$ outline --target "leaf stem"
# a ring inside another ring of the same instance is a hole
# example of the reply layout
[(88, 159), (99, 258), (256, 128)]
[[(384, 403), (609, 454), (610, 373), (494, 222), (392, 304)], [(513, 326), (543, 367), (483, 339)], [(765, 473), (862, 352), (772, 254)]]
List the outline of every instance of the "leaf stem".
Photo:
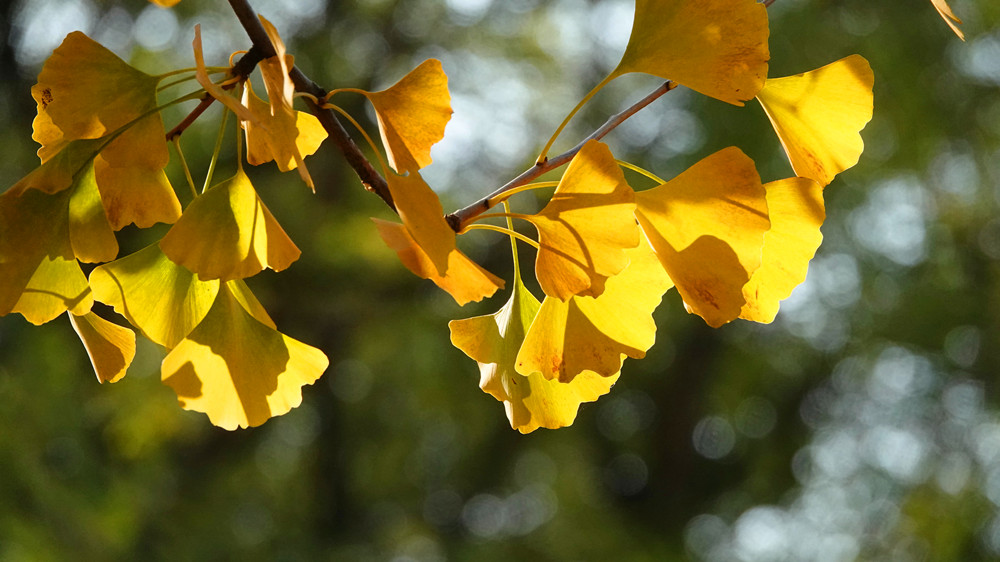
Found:
[(502, 202), (506, 204), (507, 200), (514, 195), (524, 192), (544, 188), (557, 187), (560, 182), (556, 181), (547, 181), (545, 182), (536, 182), (528, 184), (509, 190), (498, 196), (498, 200), (491, 200), (489, 205), (494, 206), (498, 203)]
[(466, 224), (494, 206), (499, 197), (507, 192), (529, 183), (538, 177), (569, 162), (584, 145), (591, 140), (599, 140), (630, 117), (660, 97), (676, 87), (676, 83), (667, 81), (623, 111), (611, 117), (601, 126), (572, 149), (555, 157), (547, 159), (544, 163), (537, 163), (484, 198), (446, 216), (449, 225), (458, 233)]
[(229, 111), (224, 111), (220, 123), (219, 130), (212, 156), (201, 193), (205, 193), (210, 185), (219, 156), (227, 122)]
[(183, 169), (186, 179), (191, 191), (193, 198), (197, 198), (198, 194), (190, 169), (187, 163), (182, 150), (180, 146), (179, 137), (174, 137), (172, 141)]
[(660, 178), (648, 170), (626, 161), (616, 159), (616, 163), (621, 167), (625, 168), (640, 174), (660, 184), (666, 183), (666, 181)]
[(387, 164), (381, 153), (371, 137), (350, 114), (342, 108), (328, 102), (321, 106), (326, 109), (332, 109), (340, 114), (347, 120), (360, 132), (375, 154), (381, 167), (384, 176), (388, 176), (390, 172)]
[[(466, 227), (466, 230), (474, 230), (478, 229), (485, 230), (489, 230), (505, 234), (511, 237), (512, 242), (512, 246), (514, 246), (513, 238), (516, 238), (538, 249), (539, 245), (536, 241), (524, 235), (513, 230), (490, 224), (474, 224)], [(518, 269), (517, 262), (516, 246), (514, 249), (515, 275)]]

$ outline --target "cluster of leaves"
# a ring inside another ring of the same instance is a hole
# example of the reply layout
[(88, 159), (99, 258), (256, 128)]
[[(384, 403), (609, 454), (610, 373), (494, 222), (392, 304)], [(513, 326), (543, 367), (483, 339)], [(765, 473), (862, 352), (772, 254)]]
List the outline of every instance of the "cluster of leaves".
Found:
[[(389, 197), (401, 223), (374, 219), (379, 234), (409, 270), (446, 290), (459, 305), (492, 296), (505, 283), (459, 251), (456, 237), (475, 228), (495, 230), (510, 236), (514, 267), (511, 297), (495, 314), (451, 322), (451, 342), (479, 364), (481, 389), (503, 402), (512, 427), (522, 432), (571, 425), (581, 402), (594, 401), (613, 387), (626, 358), (642, 358), (655, 341), (653, 313), (667, 290), (676, 287), (688, 310), (716, 327), (736, 319), (772, 322), (780, 302), (800, 283), (822, 238), (823, 188), (858, 160), (863, 149), (859, 132), (871, 118), (873, 74), (866, 60), (856, 54), (810, 72), (782, 78), (768, 78), (768, 23), (766, 5), (753, 0), (670, 1), (637, 0), (633, 29), (621, 62), (567, 117), (563, 124), (597, 91), (619, 76), (639, 72), (669, 79), (657, 96), (679, 85), (737, 106), (756, 97), (773, 125), (796, 175), (763, 184), (751, 159), (734, 146), (717, 151), (669, 181), (616, 158), (597, 133), (560, 158), (546, 156), (562, 125), (543, 150), (533, 170), (546, 171), (568, 162), (559, 182), (512, 182), (488, 198), (446, 217), (439, 199), (420, 174), (451, 115), (447, 78), (438, 60), (426, 61), (384, 92), (339, 89), (311, 102), (359, 124), (330, 101), (333, 95), (353, 92), (365, 96), (374, 107), (386, 159), (381, 162)], [(258, 63), (268, 100), (259, 99), (237, 67), (206, 68), (197, 27), (193, 46), (195, 67), (151, 76), (132, 67), (80, 32), (71, 33), (47, 60), (32, 91), (38, 113), (33, 125), (41, 165), (0, 196), (0, 315), (16, 312), (38, 325), (66, 314), (88, 351), (99, 381), (119, 381), (135, 356), (135, 330), (167, 350), (160, 372), (184, 408), (205, 412), (213, 424), (229, 429), (258, 425), (300, 404), (302, 386), (316, 381), (329, 364), (325, 354), (280, 332), (243, 280), (266, 269), (284, 270), (301, 254), (261, 200), (241, 164), (233, 177), (211, 184), (216, 153), (199, 192), (185, 164), (183, 168), (194, 199), (183, 209), (165, 172), (171, 140), (183, 165), (178, 136), (188, 122), (165, 134), (160, 111), (185, 101), (220, 102), (237, 115), (249, 165), (274, 161), (282, 172), (294, 169), (314, 188), (303, 158), (316, 152), (328, 133), (318, 118), (294, 109), (293, 61), (273, 26), (259, 18), (274, 54)], [(172, 225), (160, 241), (121, 259), (115, 232), (132, 223), (144, 229), (160, 222)], [(522, 283), (516, 240), (536, 246), (535, 275), (545, 296), (541, 302)], [(518, 193), (555, 187), (547, 204), (535, 214), (512, 213), (509, 200)], [(200, 89), (162, 104), (157, 94), (193, 79)], [(113, 308), (132, 328), (103, 318), (93, 310), (95, 300)], [(657, 185), (637, 192), (622, 170), (633, 170)], [(537, 239), (514, 231), (512, 218), (534, 225)], [(955, 19), (942, 0), (932, 0), (942, 15)], [(80, 263), (100, 264), (85, 275)], [(505, 213), (485, 213), (502, 202)], [(488, 221), (506, 217), (507, 229)], [(382, 153), (359, 125), (380, 160)]]

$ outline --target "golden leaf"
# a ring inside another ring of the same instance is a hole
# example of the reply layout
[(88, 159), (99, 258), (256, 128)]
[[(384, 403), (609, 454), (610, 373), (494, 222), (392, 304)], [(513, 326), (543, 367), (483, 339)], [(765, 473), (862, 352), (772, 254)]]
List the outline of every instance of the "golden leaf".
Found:
[(260, 126), (265, 127), (257, 121), (254, 115), (233, 96), (219, 85), (212, 82), (205, 64), (199, 24), (195, 26), (194, 40), (192, 44), (196, 66), (196, 79), (206, 92), (236, 114), (241, 121), (251, 121)]
[(763, 85), (767, 75), (768, 47), (768, 21), (765, 7), (756, 0), (710, 0), (667, 2), (655, 0), (637, 0), (632, 32), (622, 60), (612, 73), (612, 77), (632, 72), (647, 73), (679, 83), (703, 94), (739, 106), (756, 95)]
[(608, 280), (605, 292), (596, 298), (574, 297), (566, 302), (546, 296), (517, 355), (516, 368), (520, 374), (540, 373), (543, 377), (565, 383), (576, 380), (584, 372), (604, 377), (617, 376), (625, 357), (642, 358), (655, 341), (656, 326), (651, 314), (661, 302), (663, 294), (673, 286), (647, 242), (643, 239), (636, 248), (627, 251), (630, 263), (622, 272)]
[(629, 263), (625, 251), (639, 244), (639, 230), (634, 217), (635, 206), (634, 195), (606, 144), (589, 140), (572, 160), (550, 201), (538, 214), (525, 217), (538, 229), (540, 247), (536, 261), (536, 276), (545, 294), (564, 301), (575, 295), (598, 296), (603, 292), (605, 281), (622, 270)]
[(407, 176), (390, 175), (386, 178), (388, 187), (398, 214), (413, 239), (437, 270), (437, 275), (442, 277), (446, 275), (448, 264), (455, 246), (455, 233), (444, 219), (442, 206), (438, 197), (415, 170)]
[(321, 351), (287, 336), (260, 322), (248, 313), (236, 300), (228, 287), (223, 287), (218, 293), (212, 306), (198, 326), (176, 345), (163, 360), (161, 369), (163, 382), (174, 390), (183, 408), (206, 413), (213, 424), (228, 430), (260, 425), (272, 417), (284, 414), (302, 402), (302, 386), (314, 383), (328, 366), (328, 359)]
[(873, 73), (867, 61), (859, 55), (852, 55), (812, 71), (784, 78), (769, 79), (757, 97), (774, 127), (797, 176), (811, 178), (824, 187), (830, 183), (836, 175), (856, 164), (864, 148), (863, 141), (859, 133), (872, 118), (873, 108)]
[(151, 341), (171, 349), (196, 327), (209, 311), (219, 290), (219, 280), (201, 281), (190, 270), (173, 262), (162, 253), (158, 244), (152, 244), (142, 250), (96, 268), (91, 272), (89, 280), (96, 300), (111, 306)]
[(572, 425), (581, 403), (593, 401), (608, 392), (618, 378), (618, 374), (606, 377), (587, 372), (579, 374), (573, 381), (566, 383), (546, 379), (537, 371), (524, 376), (516, 371), (514, 363), (526, 333), (541, 305), (522, 284), (517, 275), (510, 300), (495, 314), (449, 322), (452, 344), (478, 363), (480, 370), (480, 387), (503, 403), (512, 428), (522, 433), (528, 433), (540, 427), (552, 429)]
[(768, 213), (764, 190), (752, 160), (736, 147), (729, 147), (705, 158), (675, 178), (653, 189), (636, 193), (637, 218), (665, 270), (676, 286), (689, 310), (699, 315), (711, 326), (717, 327), (736, 318), (745, 302), (741, 288), (760, 265), (764, 234), (769, 228)]
[[(258, 165), (274, 160), (281, 171), (285, 172), (299, 167), (304, 157), (315, 153), (327, 136), (327, 132), (315, 116), (298, 111), (275, 111), (273, 105), (263, 101), (252, 92), (251, 86), (247, 82), (243, 101), (258, 122), (267, 124), (266, 130), (250, 122), (243, 122), (247, 143), (247, 161), (252, 165)], [(315, 188), (310, 176), (305, 171), (303, 179), (311, 189)]]
[(180, 203), (166, 175), (162, 169), (151, 170), (140, 167), (113, 166), (100, 154), (93, 162), (100, 196), (107, 218), (113, 229), (117, 231), (131, 223), (140, 228), (148, 228), (159, 222), (173, 224), (181, 215)]
[(790, 296), (793, 290), (805, 280), (809, 263), (822, 241), (821, 227), (825, 218), (822, 187), (811, 179), (795, 177), (764, 184), (771, 227), (765, 234), (761, 266), (752, 275), (749, 281), (742, 289), (746, 302), (740, 314), (741, 318), (766, 323), (772, 322), (778, 311), (780, 301)]
[(471, 301), (479, 301), (494, 294), (497, 289), (504, 287), (504, 281), (487, 271), (471, 260), (456, 248), (452, 248), (447, 255), (446, 273), (442, 275), (422, 247), (418, 245), (404, 225), (372, 218), (375, 223), (380, 235), (385, 243), (396, 252), (402, 263), (412, 272), (419, 277), (433, 281), (436, 285), (450, 294), (461, 307)]
[(392, 86), (379, 92), (364, 92), (375, 110), (383, 143), (386, 149), (389, 163), (398, 173), (415, 172), (431, 163), (430, 147), (443, 138), (445, 127), (451, 117), (452, 111), (446, 76), (439, 60), (429, 58)]
[(131, 330), (103, 319), (92, 312), (80, 316), (69, 314), (71, 324), (86, 348), (99, 382), (116, 382), (124, 376), (135, 355), (135, 333)]
[(191, 202), (181, 217), (160, 242), (161, 249), (173, 261), (195, 272), (201, 280), (221, 279), (225, 281), (253, 276), (267, 267), (280, 272), (300, 257), (301, 252), (288, 237), (260, 199), (244, 172), (240, 169), (235, 176), (212, 187)]

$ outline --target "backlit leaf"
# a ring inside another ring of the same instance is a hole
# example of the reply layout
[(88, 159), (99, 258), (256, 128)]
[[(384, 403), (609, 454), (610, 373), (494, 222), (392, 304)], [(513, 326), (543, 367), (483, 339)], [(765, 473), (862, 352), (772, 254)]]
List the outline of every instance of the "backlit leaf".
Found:
[[(258, 165), (274, 160), (281, 171), (285, 172), (296, 168), (304, 156), (314, 154), (327, 136), (327, 132), (315, 116), (300, 111), (272, 113), (272, 106), (258, 97), (253, 92), (248, 82), (244, 94), (244, 102), (260, 123), (267, 123), (268, 128), (264, 129), (249, 122), (241, 123), (246, 131), (247, 147), (247, 161), (252, 165)], [(311, 177), (306, 184), (313, 188)]]
[(609, 391), (618, 378), (618, 374), (606, 377), (587, 372), (580, 374), (569, 383), (546, 379), (537, 371), (524, 376), (515, 370), (515, 360), (525, 334), (540, 306), (517, 276), (510, 300), (495, 314), (449, 322), (452, 343), (480, 365), (480, 387), (503, 403), (511, 427), (523, 433), (528, 433), (540, 427), (553, 429), (572, 425), (581, 403), (593, 401)]
[(857, 163), (864, 147), (863, 141), (859, 133), (872, 118), (874, 77), (868, 62), (860, 55), (852, 55), (812, 71), (784, 78), (768, 79), (763, 90), (758, 93), (758, 98), (776, 131), (797, 176), (811, 178), (823, 186), (828, 185), (836, 175)]
[(182, 408), (206, 413), (213, 424), (228, 430), (260, 425), (272, 417), (284, 414), (302, 402), (302, 386), (314, 383), (328, 366), (328, 359), (321, 351), (289, 337), (258, 321), (239, 305), (227, 286), (218, 292), (212, 306), (198, 326), (174, 347), (163, 360), (161, 369), (163, 381), (175, 391)]
[(752, 160), (736, 147), (729, 147), (705, 158), (675, 178), (653, 189), (636, 193), (637, 218), (665, 270), (676, 286), (689, 310), (701, 316), (710, 326), (717, 327), (736, 318), (746, 301), (741, 289), (760, 265), (764, 233), (769, 229), (768, 212), (764, 190)]
[(119, 246), (105, 212), (97, 185), (93, 163), (83, 170), (78, 177), (69, 199), (68, 213), (70, 241), (76, 258), (83, 262), (96, 263), (111, 261), (117, 257)]
[(157, 243), (139, 251), (94, 269), (89, 276), (96, 300), (111, 306), (150, 340), (171, 349), (198, 325), (211, 307), (219, 290), (219, 280), (201, 281), (190, 270), (173, 262), (162, 253)]
[(452, 248), (447, 257), (446, 273), (442, 276), (422, 247), (418, 245), (404, 225), (372, 218), (375, 223), (380, 235), (385, 243), (396, 252), (402, 263), (412, 272), (419, 277), (433, 281), (436, 285), (450, 294), (460, 306), (472, 301), (479, 301), (494, 294), (497, 289), (504, 287), (504, 281), (487, 271), (471, 260), (456, 248)]
[(116, 382), (124, 376), (135, 355), (135, 333), (131, 330), (103, 319), (92, 312), (79, 316), (69, 314), (71, 324), (86, 348), (96, 375), (100, 382)]
[(107, 142), (107, 138), (77, 140), (61, 144), (61, 148), (58, 152), (53, 154), (38, 167), (20, 180), (9, 191), (28, 189), (35, 189), (50, 194), (55, 194), (72, 186), (76, 177), (92, 162)]
[[(148, 75), (130, 66), (110, 51), (80, 32), (71, 32), (45, 63), (31, 94), (39, 107), (35, 122), (33, 138), (42, 145), (38, 155), (46, 162), (62, 141), (99, 138), (117, 130), (155, 108), (158, 77)], [(124, 133), (106, 150), (105, 157), (119, 165), (126, 162), (152, 169), (160, 169), (167, 163), (168, 155), (162, 122), (157, 112), (143, 119)]]
[(388, 187), (398, 214), (413, 239), (437, 270), (437, 275), (442, 277), (446, 275), (452, 252), (455, 248), (455, 233), (444, 219), (442, 206), (438, 197), (415, 170), (407, 176), (399, 176), (391, 173), (386, 178)]
[(617, 274), (628, 264), (626, 249), (635, 247), (639, 242), (639, 230), (634, 217), (634, 195), (607, 145), (596, 141), (591, 141), (584, 145), (569, 165), (549, 203), (537, 214), (526, 217), (538, 229), (540, 246), (535, 265), (537, 278), (545, 294), (565, 301), (575, 295), (598, 296), (603, 292), (606, 279)]
[(196, 66), (196, 79), (206, 92), (236, 114), (241, 121), (252, 121), (257, 125), (262, 126), (244, 105), (240, 103), (236, 98), (219, 85), (214, 83), (208, 74), (204, 59), (200, 28), (200, 24), (195, 26), (194, 40), (192, 44)]
[(642, 72), (677, 82), (703, 94), (740, 106), (754, 97), (764, 84), (769, 57), (768, 44), (768, 21), (765, 7), (756, 0), (711, 0), (683, 1), (637, 0), (632, 32), (622, 60), (611, 76), (617, 76), (631, 72)]
[(251, 277), (267, 267), (280, 272), (300, 257), (301, 252), (288, 237), (261, 200), (243, 171), (239, 170), (235, 176), (212, 187), (192, 202), (160, 242), (161, 249), (173, 261), (197, 273), (201, 280), (220, 279), (224, 281)]
[(132, 223), (141, 228), (148, 228), (159, 222), (173, 224), (181, 215), (180, 203), (163, 169), (150, 169), (133, 166), (113, 166), (100, 154), (94, 161), (94, 166), (98, 188), (108, 221), (116, 231)]
[(516, 369), (520, 374), (539, 373), (547, 379), (570, 382), (587, 373), (605, 377), (617, 376), (625, 357), (642, 358), (655, 341), (656, 326), (651, 315), (661, 301), (663, 294), (674, 285), (644, 239), (636, 248), (626, 251), (631, 263), (622, 272), (608, 280), (605, 292), (596, 298), (576, 296), (565, 302), (546, 296), (529, 330), (517, 356)]
[(429, 58), (392, 86), (379, 92), (365, 92), (375, 110), (383, 143), (386, 149), (389, 163), (398, 173), (415, 172), (431, 163), (430, 147), (443, 138), (445, 127), (452, 113), (446, 75), (439, 60)]
[(809, 262), (813, 257), (822, 240), (820, 229), (825, 218), (825, 213), (822, 188), (815, 182), (807, 178), (790, 178), (764, 184), (771, 226), (765, 234), (761, 266), (753, 274), (742, 290), (747, 302), (741, 311), (740, 318), (766, 323), (772, 322), (778, 311), (780, 301), (790, 296), (793, 290), (805, 280)]

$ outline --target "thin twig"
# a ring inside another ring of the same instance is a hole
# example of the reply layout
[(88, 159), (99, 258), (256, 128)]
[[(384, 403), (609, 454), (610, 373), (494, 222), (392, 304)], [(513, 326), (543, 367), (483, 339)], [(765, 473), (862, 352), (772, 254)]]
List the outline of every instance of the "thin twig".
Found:
[(475, 203), (454, 212), (445, 217), (450, 226), (457, 232), (461, 231), (467, 223), (500, 202), (499, 197), (507, 192), (530, 182), (542, 175), (569, 162), (588, 141), (599, 140), (630, 117), (663, 95), (676, 87), (676, 83), (668, 81), (658, 87), (652, 92), (623, 111), (609, 118), (603, 125), (588, 136), (572, 149), (564, 153), (534, 165), (486, 197)]
[[(311, 113), (316, 116), (322, 125), (356, 173), (367, 190), (372, 191), (380, 197), (395, 211), (395, 207), (385, 179), (375, 169), (358, 147), (332, 111), (321, 107), (314, 99), (323, 99), (327, 92), (310, 79), (295, 66), (288, 72), (297, 92), (310, 94), (313, 99), (305, 95), (304, 99)], [(259, 50), (263, 59), (275, 56), (275, 50), (256, 14), (247, 0), (229, 0), (230, 5), (254, 46), (252, 50)]]

